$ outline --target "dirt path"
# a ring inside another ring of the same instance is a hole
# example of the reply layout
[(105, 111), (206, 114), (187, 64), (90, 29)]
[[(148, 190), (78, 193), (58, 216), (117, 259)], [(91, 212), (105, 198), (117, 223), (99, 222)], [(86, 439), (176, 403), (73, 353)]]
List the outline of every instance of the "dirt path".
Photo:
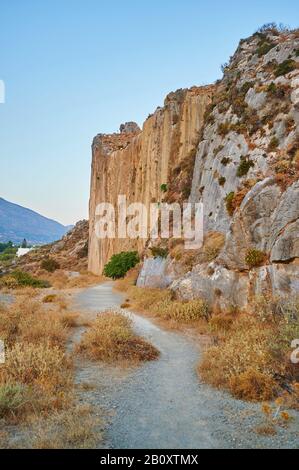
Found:
[[(104, 410), (106, 414), (106, 425), (104, 431), (104, 448), (200, 448), (299, 448), (298, 436), (299, 424), (298, 414), (293, 413), (294, 419), (287, 430), (279, 428), (276, 436), (260, 436), (253, 430), (264, 421), (259, 404), (250, 404), (231, 398), (228, 394), (215, 390), (200, 382), (195, 370), (200, 354), (196, 344), (182, 334), (161, 329), (149, 320), (130, 312), (137, 333), (145, 337), (161, 351), (160, 360), (144, 364), (136, 369), (124, 370), (117, 367), (108, 367), (102, 364), (80, 361), (77, 366), (77, 384), (92, 383), (92, 388), (81, 393), (80, 400), (90, 403), (99, 414)], [(113, 291), (113, 283), (106, 283), (95, 287), (85, 289), (74, 296), (74, 306), (83, 312), (89, 318), (93, 318), (100, 311), (109, 308), (119, 308), (124, 296)], [(82, 330), (76, 333), (74, 341), (78, 341)]]

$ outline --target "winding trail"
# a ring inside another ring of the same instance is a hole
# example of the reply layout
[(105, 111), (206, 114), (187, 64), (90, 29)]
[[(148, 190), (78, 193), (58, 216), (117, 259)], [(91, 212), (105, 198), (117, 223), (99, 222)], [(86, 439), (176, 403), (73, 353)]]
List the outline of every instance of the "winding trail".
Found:
[[(234, 399), (227, 394), (213, 389), (201, 382), (196, 373), (196, 368), (200, 353), (197, 344), (183, 334), (164, 330), (154, 324), (149, 320), (131, 312), (122, 311), (132, 317), (136, 332), (146, 338), (160, 350), (162, 356), (156, 361), (146, 363), (136, 368), (126, 369), (82, 361), (77, 365), (77, 383), (91, 382), (94, 386), (92, 389), (81, 393), (80, 400), (90, 403), (100, 415), (103, 409), (106, 413), (106, 425), (104, 431), (104, 447), (109, 448), (132, 449), (140, 448), (163, 449), (245, 448), (292, 447), (298, 448), (298, 413), (288, 430), (279, 429), (276, 436), (260, 436), (254, 432), (254, 428), (262, 423), (263, 417), (260, 410), (260, 405), (247, 403)], [(112, 308), (118, 308), (124, 299), (122, 294), (113, 291), (113, 283), (109, 282), (95, 287), (84, 289), (74, 296), (74, 307), (85, 313), (87, 318), (92, 319), (101, 311)], [(73, 341), (78, 341), (84, 329), (79, 329)]]

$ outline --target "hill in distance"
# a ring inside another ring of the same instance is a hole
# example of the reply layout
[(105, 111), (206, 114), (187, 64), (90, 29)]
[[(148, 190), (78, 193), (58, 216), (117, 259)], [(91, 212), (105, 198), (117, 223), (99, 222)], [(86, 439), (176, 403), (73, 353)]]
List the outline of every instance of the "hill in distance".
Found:
[(65, 226), (51, 219), (45, 217), (29, 209), (10, 202), (0, 197), (0, 242), (6, 242), (10, 240), (14, 243), (17, 244), (22, 242), (24, 238), (31, 244), (46, 244), (60, 239), (70, 230), (71, 226)]

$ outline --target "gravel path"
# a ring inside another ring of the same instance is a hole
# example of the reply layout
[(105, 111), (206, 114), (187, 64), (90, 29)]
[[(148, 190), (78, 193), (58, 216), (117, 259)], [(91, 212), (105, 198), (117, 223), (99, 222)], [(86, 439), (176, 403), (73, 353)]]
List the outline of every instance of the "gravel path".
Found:
[[(135, 449), (139, 448), (164, 449), (203, 448), (299, 448), (299, 413), (292, 413), (294, 419), (287, 429), (279, 428), (275, 436), (260, 436), (253, 430), (264, 422), (259, 404), (252, 404), (233, 399), (228, 394), (215, 390), (200, 382), (195, 370), (200, 354), (197, 345), (183, 334), (164, 330), (154, 325), (151, 321), (133, 313), (127, 313), (132, 317), (136, 332), (145, 337), (160, 350), (161, 356), (159, 360), (142, 365), (137, 368), (127, 370), (83, 361), (78, 364), (77, 375), (77, 383), (93, 383), (93, 388), (81, 393), (81, 400), (92, 404), (98, 412), (105, 410), (106, 419), (104, 447), (109, 448)], [(92, 318), (100, 311), (110, 308), (119, 308), (124, 296), (113, 291), (113, 283), (106, 283), (95, 287), (88, 288), (75, 295), (74, 302), (76, 308), (86, 312), (87, 317)], [(82, 330), (76, 334), (75, 342), (79, 339)]]

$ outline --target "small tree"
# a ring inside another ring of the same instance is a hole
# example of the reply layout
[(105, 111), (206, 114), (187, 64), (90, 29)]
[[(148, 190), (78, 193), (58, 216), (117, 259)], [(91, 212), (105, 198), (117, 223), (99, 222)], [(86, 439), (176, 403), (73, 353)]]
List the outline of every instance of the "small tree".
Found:
[(21, 248), (27, 248), (28, 244), (27, 246), (27, 239), (26, 241), (25, 237), (21, 245)]

